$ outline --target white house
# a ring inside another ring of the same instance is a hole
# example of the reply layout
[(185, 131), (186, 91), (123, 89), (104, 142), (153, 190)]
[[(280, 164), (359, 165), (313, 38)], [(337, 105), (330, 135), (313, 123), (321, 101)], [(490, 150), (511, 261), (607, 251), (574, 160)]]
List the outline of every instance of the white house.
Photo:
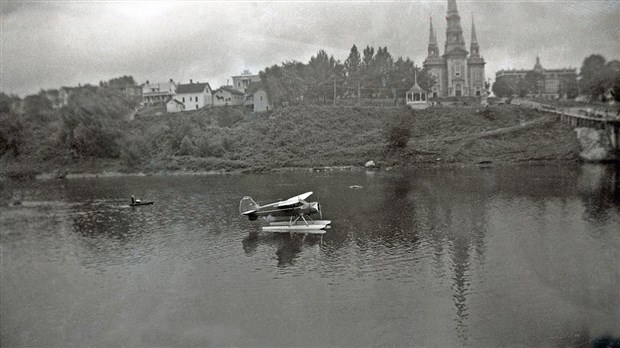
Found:
[(146, 105), (159, 106), (164, 106), (172, 97), (175, 93), (176, 89), (176, 86), (172, 78), (169, 82), (159, 83), (151, 83), (147, 80), (145, 84), (142, 85), (142, 95), (143, 101)]
[(176, 100), (176, 99), (172, 99), (166, 104), (167, 112), (170, 113), (175, 113), (180, 112), (184, 110), (184, 104), (181, 102)]
[(246, 92), (252, 82), (260, 82), (260, 75), (252, 75), (249, 70), (245, 70), (241, 75), (232, 76), (233, 82), (233, 88), (241, 92)]
[(227, 86), (223, 86), (216, 90), (213, 94), (213, 106), (221, 106), (230, 105), (232, 106), (237, 105), (244, 105), (244, 99), (245, 94), (231, 87)]
[(248, 87), (245, 96), (245, 100), (244, 105), (251, 107), (254, 112), (258, 112), (269, 111), (270, 105), (268, 100), (267, 93), (265, 89), (260, 82), (252, 82)]
[(184, 111), (194, 110), (212, 106), (213, 104), (213, 91), (208, 83), (194, 83), (191, 79), (189, 84), (181, 84), (177, 85), (176, 92), (174, 99), (180, 102), (184, 105)]

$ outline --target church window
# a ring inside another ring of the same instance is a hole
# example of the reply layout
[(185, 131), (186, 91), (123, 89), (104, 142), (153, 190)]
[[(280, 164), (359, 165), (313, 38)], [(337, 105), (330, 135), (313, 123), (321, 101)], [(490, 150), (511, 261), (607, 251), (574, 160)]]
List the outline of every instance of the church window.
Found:
[(456, 77), (460, 77), (462, 72), (461, 69), (461, 63), (459, 62), (455, 62), (454, 67), (455, 75)]

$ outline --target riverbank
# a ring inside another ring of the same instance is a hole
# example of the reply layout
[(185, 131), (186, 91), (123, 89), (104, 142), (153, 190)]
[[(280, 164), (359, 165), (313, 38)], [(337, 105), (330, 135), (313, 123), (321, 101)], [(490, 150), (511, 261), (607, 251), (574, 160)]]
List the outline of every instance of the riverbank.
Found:
[[(579, 146), (572, 128), (559, 122), (551, 115), (510, 105), (499, 105), (491, 108), (470, 107), (411, 110), (405, 107), (342, 107), (318, 106), (290, 107), (259, 115), (244, 114), (242, 110), (233, 108), (219, 108), (215, 110), (200, 110), (181, 115), (143, 116), (125, 124), (122, 131), (125, 136), (121, 153), (117, 158), (100, 158), (40, 157), (37, 153), (23, 154), (15, 158), (4, 155), (1, 163), (0, 176), (13, 178), (56, 177), (60, 178), (74, 175), (148, 175), (160, 173), (210, 173), (262, 172), (288, 168), (363, 168), (367, 161), (374, 161), (376, 167), (417, 166), (490, 165), (560, 161), (578, 161)], [(405, 146), (395, 146), (390, 142), (389, 133), (395, 129), (406, 129), (410, 135)]]

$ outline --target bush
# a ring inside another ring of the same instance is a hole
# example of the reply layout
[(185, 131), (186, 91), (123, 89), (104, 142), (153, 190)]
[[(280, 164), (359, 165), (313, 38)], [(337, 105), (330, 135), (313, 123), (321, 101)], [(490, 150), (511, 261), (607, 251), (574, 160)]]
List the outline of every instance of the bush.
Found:
[(412, 132), (411, 130), (412, 126), (411, 117), (413, 116), (408, 115), (404, 115), (400, 114), (394, 119), (388, 119), (384, 130), (388, 148), (389, 151), (395, 150), (402, 149), (406, 147)]
[(15, 158), (19, 155), (23, 140), (23, 126), (17, 116), (11, 113), (0, 113), (0, 156), (10, 152)]

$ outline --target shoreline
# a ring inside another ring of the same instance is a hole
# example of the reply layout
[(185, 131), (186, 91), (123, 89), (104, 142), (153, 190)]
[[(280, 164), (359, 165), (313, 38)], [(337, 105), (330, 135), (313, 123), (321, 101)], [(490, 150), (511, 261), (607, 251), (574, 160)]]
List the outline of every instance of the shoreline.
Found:
[[(255, 170), (248, 169), (236, 170), (169, 170), (147, 171), (125, 172), (116, 170), (104, 169), (100, 171), (76, 172), (55, 170), (38, 173), (27, 173), (23, 175), (12, 175), (0, 174), (0, 181), (45, 180), (64, 180), (94, 178), (141, 177), (157, 176), (161, 177), (172, 176), (195, 176), (228, 175), (263, 174), (305, 172), (331, 172), (354, 171), (374, 171), (378, 172), (414, 168), (479, 168), (483, 169), (514, 166), (561, 165), (587, 163), (579, 160), (561, 159), (550, 160), (546, 159), (539, 160), (533, 159), (527, 160), (515, 160), (467, 162), (424, 162), (401, 165), (381, 166), (375, 166), (367, 167), (363, 166), (345, 165), (302, 167), (285, 167)], [(602, 162), (597, 164), (605, 165), (615, 162)]]

